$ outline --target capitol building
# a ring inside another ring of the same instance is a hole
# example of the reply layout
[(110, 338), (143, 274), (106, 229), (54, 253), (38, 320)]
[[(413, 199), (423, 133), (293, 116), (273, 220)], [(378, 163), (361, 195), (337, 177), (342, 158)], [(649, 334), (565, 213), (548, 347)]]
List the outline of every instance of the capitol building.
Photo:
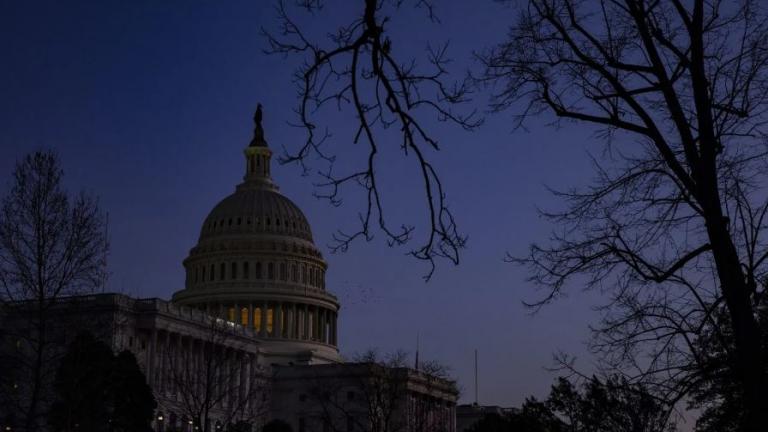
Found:
[[(341, 321), (339, 300), (325, 284), (327, 264), (313, 239), (310, 223), (300, 209), (281, 192), (271, 177), (272, 155), (262, 125), (261, 106), (254, 115), (255, 129), (253, 138), (244, 150), (243, 181), (214, 206), (201, 225), (199, 237), (184, 260), (185, 286), (169, 299), (135, 298), (120, 294), (96, 294), (78, 299), (78, 308), (86, 308), (90, 326), (116, 351), (130, 350), (135, 356), (158, 403), (153, 426), (156, 431), (260, 431), (269, 423), (287, 424), (293, 432), (363, 431), (455, 432), (457, 394), (455, 383), (422, 370), (368, 360), (345, 361), (339, 353), (338, 327)], [(65, 326), (61, 326), (61, 341), (72, 339)]]

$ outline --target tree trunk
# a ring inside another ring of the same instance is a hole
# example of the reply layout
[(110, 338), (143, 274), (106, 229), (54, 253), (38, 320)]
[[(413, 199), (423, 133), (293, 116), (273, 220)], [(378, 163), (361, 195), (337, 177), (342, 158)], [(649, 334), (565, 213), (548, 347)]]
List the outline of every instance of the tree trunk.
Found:
[(742, 271), (736, 250), (729, 233), (726, 220), (721, 215), (713, 220), (708, 220), (706, 225), (708, 234), (713, 247), (713, 253), (724, 298), (731, 318), (735, 345), (735, 361), (738, 377), (741, 381), (743, 390), (744, 418), (740, 429), (745, 432), (764, 432), (768, 426), (768, 399), (765, 395), (768, 390), (768, 380), (766, 380), (759, 326), (753, 314), (749, 289)]

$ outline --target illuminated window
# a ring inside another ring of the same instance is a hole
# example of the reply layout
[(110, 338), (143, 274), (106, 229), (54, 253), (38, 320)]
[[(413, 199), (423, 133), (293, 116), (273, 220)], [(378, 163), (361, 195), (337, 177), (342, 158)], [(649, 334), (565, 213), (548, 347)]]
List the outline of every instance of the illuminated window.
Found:
[(261, 329), (261, 308), (255, 308), (254, 310), (253, 325), (254, 328), (258, 333)]
[(233, 322), (235, 322), (235, 309), (233, 308), (228, 308), (228, 321)]
[(241, 311), (241, 324), (244, 325), (248, 325), (248, 308), (242, 308)]
[(273, 332), (273, 320), (274, 310), (270, 308), (271, 309), (267, 309), (267, 332), (270, 334), (274, 333)]

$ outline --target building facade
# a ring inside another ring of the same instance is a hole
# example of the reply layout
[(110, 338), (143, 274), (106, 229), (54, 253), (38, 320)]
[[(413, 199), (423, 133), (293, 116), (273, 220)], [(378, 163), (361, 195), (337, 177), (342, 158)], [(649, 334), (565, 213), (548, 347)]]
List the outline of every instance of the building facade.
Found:
[[(77, 298), (78, 311), (87, 310), (90, 323), (98, 323), (99, 335), (116, 351), (129, 350), (134, 353), (159, 404), (153, 428), (158, 431), (260, 430), (268, 421), (283, 420), (296, 432), (365, 431), (388, 432), (454, 432), (457, 392), (454, 383), (408, 368), (388, 368), (372, 363), (344, 363), (338, 348), (339, 301), (325, 286), (326, 261), (314, 243), (310, 225), (301, 210), (281, 193), (271, 177), (271, 155), (262, 126), (261, 106), (256, 110), (254, 137), (244, 151), (246, 173), (234, 192), (216, 205), (203, 222), (198, 240), (183, 263), (186, 274), (185, 288), (173, 294), (172, 300), (132, 298), (121, 294), (100, 294)], [(373, 403), (385, 393), (389, 398), (387, 404)], [(61, 335), (62, 342), (74, 335)]]

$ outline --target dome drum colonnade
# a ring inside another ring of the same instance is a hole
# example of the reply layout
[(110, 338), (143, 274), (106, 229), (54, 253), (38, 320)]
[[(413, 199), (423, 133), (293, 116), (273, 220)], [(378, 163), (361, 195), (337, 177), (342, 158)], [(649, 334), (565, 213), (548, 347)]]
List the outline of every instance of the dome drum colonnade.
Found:
[(264, 339), (287, 342), (279, 347), (281, 351), (306, 350), (306, 344), (290, 345), (291, 341), (303, 342), (332, 349), (337, 356), (337, 319), (339, 307), (336, 297), (326, 291), (324, 282), (327, 265), (313, 242), (310, 226), (305, 216), (297, 206), (279, 192), (270, 175), (272, 153), (267, 145), (261, 123), (261, 106), (254, 117), (256, 125), (253, 140), (245, 150), (246, 170), (243, 183), (237, 186), (235, 192), (216, 205), (204, 222), (198, 242), (184, 262), (186, 273), (185, 289), (174, 294), (173, 301), (178, 304), (190, 306), (253, 329)]

